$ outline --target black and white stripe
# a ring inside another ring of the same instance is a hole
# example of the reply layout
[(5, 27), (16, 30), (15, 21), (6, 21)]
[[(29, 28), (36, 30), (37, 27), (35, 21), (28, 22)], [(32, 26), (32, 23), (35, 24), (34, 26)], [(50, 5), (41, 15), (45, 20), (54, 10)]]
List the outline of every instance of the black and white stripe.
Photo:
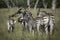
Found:
[(15, 23), (17, 22), (13, 20), (15, 19), (11, 19), (9, 18), (7, 22), (8, 32), (13, 32)]
[[(37, 15), (38, 19), (37, 20), (37, 29), (39, 32), (39, 28), (40, 26), (43, 27), (40, 25), (44, 25), (45, 31), (48, 36), (48, 31), (49, 33), (48, 29), (50, 25), (50, 34), (52, 34), (54, 25), (55, 24), (55, 20), (54, 15), (48, 13), (43, 11), (42, 11), (38, 13), (40, 15)], [(41, 23), (42, 23), (43, 24), (41, 24)]]

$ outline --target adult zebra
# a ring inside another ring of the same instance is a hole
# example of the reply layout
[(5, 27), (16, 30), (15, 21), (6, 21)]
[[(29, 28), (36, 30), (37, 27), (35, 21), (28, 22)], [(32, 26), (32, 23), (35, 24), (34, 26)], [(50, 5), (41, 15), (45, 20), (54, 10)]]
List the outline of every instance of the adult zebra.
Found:
[[(23, 14), (23, 16), (20, 16), (22, 17), (18, 19), (20, 21), (21, 20), (24, 26), (25, 31), (27, 29), (31, 32), (33, 29), (34, 31), (35, 23), (34, 19), (30, 11), (25, 10)], [(22, 18), (23, 18), (23, 20), (21, 19)]]
[[(43, 27), (44, 28), (47, 35), (48, 35), (48, 33), (49, 31), (51, 35), (52, 34), (54, 25), (55, 24), (55, 20), (54, 15), (48, 13), (44, 11), (40, 11), (37, 16), (38, 17), (37, 22), (37, 31), (39, 31), (39, 27)], [(42, 25), (44, 26), (41, 26)]]

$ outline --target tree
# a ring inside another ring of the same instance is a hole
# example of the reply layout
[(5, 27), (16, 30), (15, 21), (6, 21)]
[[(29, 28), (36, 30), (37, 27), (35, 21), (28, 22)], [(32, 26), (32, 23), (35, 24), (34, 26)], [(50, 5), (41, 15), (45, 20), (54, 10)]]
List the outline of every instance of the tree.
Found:
[(37, 0), (35, 4), (34, 8), (35, 10), (38, 4), (39, 0)]
[(30, 0), (27, 0), (27, 6), (30, 11)]
[(55, 10), (56, 6), (56, 0), (52, 0), (52, 10)]
[(46, 10), (48, 2), (47, 1), (49, 0), (42, 0), (43, 5)]
[(10, 1), (12, 6), (15, 7), (15, 3), (11, 0)]
[(3, 0), (8, 8), (12, 8), (11, 7), (9, 4), (9, 0)]
[[(55, 5), (55, 7), (57, 7), (57, 8), (60, 7), (60, 0), (55, 0), (53, 1), (53, 0), (0, 0), (0, 8), (23, 7), (26, 8), (28, 6), (28, 9), (30, 9), (30, 6), (31, 8), (37, 8), (38, 7), (38, 8), (43, 8), (44, 7), (44, 8), (52, 8), (54, 10), (55, 9), (53, 5)], [(55, 2), (54, 2), (55, 1)]]

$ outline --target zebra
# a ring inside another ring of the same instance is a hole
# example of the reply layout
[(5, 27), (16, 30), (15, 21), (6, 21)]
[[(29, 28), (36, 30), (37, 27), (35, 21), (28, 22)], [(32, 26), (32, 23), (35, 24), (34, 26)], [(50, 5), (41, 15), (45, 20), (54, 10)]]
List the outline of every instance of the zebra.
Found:
[[(45, 29), (45, 31), (48, 36), (48, 34), (49, 30), (50, 30), (50, 34), (52, 34), (53, 30), (53, 27), (55, 23), (55, 20), (54, 15), (48, 13), (44, 11), (40, 11), (37, 16), (38, 17), (37, 22), (37, 29), (39, 32), (39, 27), (43, 27), (40, 25), (45, 25), (43, 26)], [(48, 30), (49, 26), (51, 28)], [(42, 19), (41, 20), (41, 18), (42, 18)]]
[(49, 14), (50, 16), (49, 24), (50, 28), (50, 35), (52, 35), (55, 23), (55, 18), (53, 14), (52, 16), (52, 13)]
[(30, 14), (32, 13), (27, 13), (25, 14), (29, 16), (27, 16), (28, 20), (27, 25), (29, 29), (30, 32), (34, 30), (35, 26), (35, 21), (32, 15)]
[(37, 30), (39, 33), (39, 29), (43, 27), (40, 26), (44, 25), (43, 21), (43, 17), (47, 15), (48, 14), (44, 11), (39, 11), (37, 14), (36, 20), (37, 26)]
[(8, 16), (7, 27), (8, 25), (8, 32), (12, 31), (13, 33), (14, 27), (14, 26), (16, 22), (13, 18), (14, 16), (15, 18), (15, 15), (22, 13), (21, 10), (23, 9), (19, 9), (16, 13), (13, 14)]
[(13, 32), (14, 30), (14, 26), (16, 22), (15, 20), (9, 17), (8, 21), (7, 22), (8, 32)]
[(35, 23), (34, 25), (34, 19), (30, 11), (25, 10), (23, 14), (22, 15), (24, 16), (20, 16), (22, 17), (18, 19), (21, 20), (21, 18), (23, 18), (22, 22), (24, 26), (25, 31), (26, 29), (30, 31), (30, 32), (34, 29), (35, 25), (34, 27)]
[(42, 29), (41, 25), (43, 25), (43, 19), (40, 17), (36, 17), (36, 24), (37, 28), (36, 26), (38, 33), (40, 29), (41, 27)]

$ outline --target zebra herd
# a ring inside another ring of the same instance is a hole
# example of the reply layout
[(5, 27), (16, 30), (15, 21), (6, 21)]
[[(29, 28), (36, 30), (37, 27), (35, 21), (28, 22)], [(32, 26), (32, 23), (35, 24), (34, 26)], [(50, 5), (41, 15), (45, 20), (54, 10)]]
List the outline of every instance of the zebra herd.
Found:
[(41, 30), (39, 29), (44, 29), (47, 35), (48, 35), (48, 33), (52, 34), (55, 23), (55, 19), (53, 14), (52, 13), (48, 13), (45, 11), (40, 11), (37, 13), (37, 17), (35, 18), (34, 19), (30, 11), (26, 10), (23, 12), (22, 12), (20, 8), (17, 13), (14, 14), (9, 16), (8, 18), (9, 18), (7, 23), (8, 27), (8, 32), (12, 31), (13, 33), (14, 27), (14, 26), (16, 22), (12, 17), (13, 17), (18, 14), (19, 15), (18, 19), (17, 19), (20, 24), (22, 24), (23, 28), (23, 30), (28, 30), (30, 32), (34, 31), (35, 33), (35, 31), (39, 32)]

